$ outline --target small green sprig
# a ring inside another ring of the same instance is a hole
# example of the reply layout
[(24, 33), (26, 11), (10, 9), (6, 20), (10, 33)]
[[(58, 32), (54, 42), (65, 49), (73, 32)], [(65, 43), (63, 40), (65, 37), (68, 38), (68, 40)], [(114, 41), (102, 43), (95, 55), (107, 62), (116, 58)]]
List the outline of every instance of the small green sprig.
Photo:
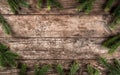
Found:
[(9, 24), (1, 14), (0, 15), (0, 22), (2, 25), (2, 27), (5, 33), (7, 34), (11, 34), (12, 32), (10, 26), (9, 28), (10, 25)]
[(27, 65), (26, 64), (22, 64), (21, 68), (20, 69), (19, 75), (27, 75)]
[[(50, 10), (51, 10), (51, 8), (55, 6), (55, 7), (62, 8), (64, 7), (56, 0), (47, 0), (47, 9)], [(44, 0), (37, 0), (37, 7), (40, 8), (41, 8), (43, 4), (42, 5), (43, 1)]]
[(17, 14), (19, 10), (19, 9), (21, 6), (25, 7), (29, 7), (29, 5), (26, 1), (22, 0), (7, 0), (8, 3), (10, 7), (12, 12), (15, 14)]
[(45, 74), (49, 71), (50, 67), (49, 65), (45, 65), (41, 68), (39, 68), (36, 64), (35, 66), (34, 75), (47, 75)]
[(0, 43), (0, 66), (3, 67), (7, 67), (8, 65), (12, 67), (17, 67), (17, 64), (16, 60), (18, 57), (18, 55), (17, 54), (10, 51), (9, 47), (6, 46)]
[(87, 65), (87, 71), (89, 75), (100, 75), (100, 71), (92, 66), (91, 65)]
[(117, 0), (108, 0), (105, 6), (104, 10), (105, 12), (109, 12), (111, 9), (113, 5), (113, 3)]
[(77, 71), (78, 71), (80, 66), (79, 65), (77, 62), (74, 62), (71, 67), (70, 70), (69, 75), (76, 75)]
[(93, 2), (94, 4), (95, 0), (76, 0), (81, 4), (77, 7), (78, 11), (83, 11), (81, 10), (85, 11), (86, 14), (88, 14), (92, 11), (93, 7)]
[(58, 64), (56, 68), (56, 72), (57, 71), (59, 75), (65, 75), (64, 72), (63, 66), (59, 64)]
[(106, 75), (120, 75), (120, 61), (116, 59), (113, 60), (113, 63), (108, 63), (108, 60), (105, 58), (100, 57), (99, 59), (100, 63), (106, 67), (108, 71), (108, 74)]
[(111, 30), (115, 29), (118, 24), (119, 26), (120, 22), (120, 5), (118, 6), (117, 7), (113, 13), (113, 20), (109, 27), (110, 27)]
[(120, 35), (117, 35), (109, 39), (104, 42), (103, 41), (103, 46), (104, 46), (109, 49), (108, 53), (110, 53), (110, 54), (115, 52), (120, 45)]
[(43, 0), (37, 0), (37, 8), (40, 8), (38, 9), (42, 8), (43, 2)]

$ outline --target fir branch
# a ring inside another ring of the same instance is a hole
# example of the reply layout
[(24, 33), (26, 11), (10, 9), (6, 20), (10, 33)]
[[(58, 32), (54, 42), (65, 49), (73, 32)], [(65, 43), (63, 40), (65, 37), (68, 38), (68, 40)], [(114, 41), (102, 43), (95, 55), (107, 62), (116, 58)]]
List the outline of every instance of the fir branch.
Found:
[(45, 65), (40, 69), (36, 64), (34, 74), (37, 75), (47, 75), (45, 74), (49, 71), (50, 67), (49, 65)]
[(3, 16), (0, 14), (0, 22), (2, 25), (2, 27), (5, 33), (7, 34), (11, 34), (12, 32), (10, 27), (8, 26), (10, 26)]
[(59, 74), (60, 75), (66, 75), (64, 74), (63, 65), (62, 67), (59, 63), (56, 68), (56, 70)]
[(111, 46), (111, 47), (108, 53), (114, 53), (120, 45), (120, 41), (117, 42)]
[(78, 11), (80, 11), (84, 10), (87, 3), (87, 1), (82, 2), (81, 4), (77, 6)]
[(40, 75), (44, 75), (49, 71), (50, 67), (49, 65), (44, 65), (39, 71)]
[(119, 40), (120, 36), (120, 35), (117, 35), (113, 37), (108, 39), (107, 40), (103, 42), (103, 46), (110, 48), (112, 44), (113, 44)]
[(19, 9), (21, 6), (25, 7), (29, 7), (29, 5), (26, 1), (22, 0), (7, 0), (8, 3), (10, 7), (12, 12), (15, 14), (17, 14), (19, 10)]
[(120, 61), (116, 59), (113, 60), (113, 63), (108, 63), (107, 59), (103, 58), (101, 58), (99, 59), (100, 63), (101, 63), (107, 68), (108, 72), (108, 74), (106, 75), (120, 75)]
[(59, 8), (63, 8), (63, 6), (56, 0), (47, 0), (47, 9), (50, 10), (52, 10), (50, 9), (54, 6)]
[(117, 0), (108, 0), (105, 7), (104, 11), (107, 12), (109, 12), (111, 9), (113, 5), (113, 3)]
[(43, 4), (43, 0), (37, 0), (37, 8), (41, 9), (39, 8), (41, 8)]
[(120, 5), (118, 5), (118, 6), (113, 13), (113, 18), (114, 18), (111, 24), (110, 24), (109, 28), (112, 30), (116, 28), (116, 26), (120, 24)]
[[(51, 10), (51, 8), (55, 6), (55, 7), (62, 8), (64, 7), (56, 0), (47, 0), (47, 9), (50, 10)], [(37, 8), (41, 8), (43, 4), (43, 0), (37, 0)]]
[(19, 74), (20, 75), (27, 75), (27, 65), (26, 64), (22, 64)]
[(106, 67), (107, 67), (111, 66), (109, 65), (106, 58), (100, 57), (98, 58), (100, 63)]
[(93, 2), (94, 4), (95, 0), (89, 0), (89, 2), (87, 4), (85, 10), (86, 8), (85, 13), (88, 14), (92, 11), (93, 7)]
[(79, 4), (77, 8), (78, 10), (79, 11), (83, 11), (81, 10), (85, 11), (86, 14), (88, 14), (92, 11), (93, 7), (93, 2), (94, 4), (95, 0), (78, 0), (79, 3), (80, 1), (80, 6)]
[(70, 71), (69, 75), (75, 75), (79, 69), (79, 64), (76, 62), (74, 62), (70, 69)]
[(38, 65), (35, 65), (34, 75), (41, 75), (39, 73), (39, 69)]
[(17, 54), (10, 51), (9, 52), (9, 48), (6, 46), (0, 43), (0, 66), (2, 67), (6, 67), (8, 65), (14, 67), (18, 66), (17, 65), (16, 58), (18, 58), (18, 55)]
[(87, 65), (87, 71), (89, 75), (100, 75), (100, 71), (99, 70), (95, 68), (90, 65)]
[(120, 45), (120, 35), (116, 35), (118, 36), (115, 36), (107, 40), (103, 43), (103, 46), (107, 47), (109, 49), (108, 53), (114, 53)]

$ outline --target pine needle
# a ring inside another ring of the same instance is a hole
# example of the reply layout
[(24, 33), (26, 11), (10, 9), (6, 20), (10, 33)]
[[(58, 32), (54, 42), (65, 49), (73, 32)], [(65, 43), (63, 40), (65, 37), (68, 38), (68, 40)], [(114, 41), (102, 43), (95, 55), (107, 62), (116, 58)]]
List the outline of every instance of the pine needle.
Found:
[(59, 8), (63, 8), (63, 6), (56, 0), (47, 0), (47, 9), (50, 10), (51, 10), (52, 6), (53, 8), (54, 6)]
[(38, 9), (42, 8), (43, 2), (43, 0), (37, 0), (37, 8), (40, 8)]
[(95, 0), (77, 0), (80, 4), (80, 6), (79, 4), (77, 8), (78, 10), (79, 11), (83, 11), (81, 10), (85, 11), (86, 14), (88, 14), (92, 11), (93, 7), (93, 2), (94, 4)]
[(36, 64), (34, 74), (37, 75), (47, 75), (45, 74), (49, 71), (50, 67), (49, 65), (45, 65), (40, 69)]
[(10, 7), (12, 12), (15, 14), (17, 14), (19, 10), (19, 8), (23, 6), (23, 7), (27, 7), (28, 9), (29, 5), (26, 1), (22, 0), (7, 0), (8, 3)]
[(110, 38), (104, 42), (103, 41), (103, 46), (108, 47), (109, 47), (117, 41), (119, 40), (120, 36), (120, 35), (117, 35), (115, 36), (111, 38)]
[(113, 13), (113, 18), (114, 18), (109, 27), (111, 30), (115, 29), (118, 24), (119, 26), (120, 22), (120, 6), (119, 4)]
[(70, 69), (70, 71), (69, 75), (75, 75), (79, 69), (79, 64), (75, 62), (74, 62)]
[(39, 71), (40, 75), (44, 75), (49, 71), (50, 67), (49, 65), (44, 65)]
[(63, 65), (62, 67), (59, 63), (56, 68), (56, 70), (59, 74), (60, 75), (66, 75), (64, 74)]
[(39, 69), (38, 65), (35, 65), (34, 75), (41, 75), (39, 73)]
[(110, 53), (110, 54), (115, 52), (118, 48), (120, 45), (120, 41), (117, 42), (111, 46), (111, 47), (108, 53)]
[(16, 67), (17, 65), (16, 58), (18, 58), (18, 55), (17, 54), (10, 51), (9, 52), (9, 48), (6, 46), (0, 43), (0, 66), (2, 67), (6, 67), (8, 65), (12, 67)]
[(107, 47), (109, 49), (108, 53), (110, 53), (110, 54), (115, 52), (118, 48), (120, 45), (120, 35), (117, 35), (107, 40), (103, 43), (103, 46)]
[(102, 64), (107, 68), (108, 72), (108, 74), (106, 75), (120, 75), (120, 61), (116, 59), (113, 60), (113, 63), (108, 63), (107, 59), (101, 57), (99, 60), (101, 64)]
[(100, 75), (100, 71), (99, 70), (95, 68), (90, 65), (87, 65), (87, 71), (89, 75)]
[(22, 64), (19, 75), (27, 75), (27, 68), (26, 64)]
[(117, 0), (108, 0), (105, 7), (104, 11), (107, 12), (109, 12), (111, 9), (113, 5), (113, 3)]
[(0, 22), (2, 25), (2, 27), (5, 33), (7, 34), (11, 34), (12, 32), (10, 27), (8, 26), (10, 26), (3, 16), (0, 14)]

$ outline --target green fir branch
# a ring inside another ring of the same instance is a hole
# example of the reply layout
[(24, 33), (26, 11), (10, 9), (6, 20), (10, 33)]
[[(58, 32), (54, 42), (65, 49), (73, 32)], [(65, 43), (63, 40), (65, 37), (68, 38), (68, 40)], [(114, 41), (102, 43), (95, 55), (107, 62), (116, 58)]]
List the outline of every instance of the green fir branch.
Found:
[(112, 30), (116, 28), (116, 26), (120, 24), (120, 6), (119, 4), (113, 13), (113, 20), (109, 26), (110, 29)]
[(22, 0), (7, 0), (8, 3), (10, 7), (12, 12), (15, 14), (17, 14), (19, 10), (20, 7), (27, 7), (28, 9), (29, 5), (26, 1)]
[(70, 70), (70, 71), (69, 75), (76, 75), (77, 71), (78, 71), (80, 66), (79, 65), (77, 62), (74, 62), (71, 67)]
[(108, 74), (106, 75), (120, 75), (120, 61), (116, 59), (113, 60), (113, 63), (108, 63), (108, 60), (104, 58), (100, 57), (99, 62), (100, 60), (100, 63), (106, 67), (108, 71)]
[(19, 75), (27, 75), (27, 65), (26, 64), (22, 64), (21, 68), (20, 69)]
[(91, 65), (87, 65), (87, 71), (89, 75), (100, 75), (100, 71), (92, 66)]
[(7, 34), (11, 34), (12, 32), (12, 31), (9, 24), (4, 17), (0, 14), (0, 22), (2, 25), (2, 27), (5, 33)]
[(118, 48), (120, 45), (120, 35), (117, 35), (109, 39), (104, 42), (103, 41), (103, 46), (104, 46), (109, 49), (108, 53), (110, 53), (110, 54), (115, 52)]
[(37, 0), (37, 8), (40, 8), (38, 9), (42, 8), (43, 2), (43, 0)]
[(105, 12), (109, 12), (111, 9), (113, 5), (113, 3), (117, 0), (108, 0), (105, 6), (104, 10)]
[(81, 10), (85, 11), (86, 14), (88, 14), (92, 11), (93, 7), (93, 3), (97, 0), (76, 0), (80, 3), (80, 6), (79, 4), (77, 8), (78, 10), (79, 11), (83, 11)]
[(64, 72), (63, 66), (59, 64), (58, 64), (56, 68), (56, 72), (57, 71), (59, 75), (65, 75)]
[(0, 66), (3, 67), (7, 67), (7, 65), (11, 66), (12, 67), (16, 67), (17, 65), (16, 58), (17, 60), (18, 56), (17, 54), (10, 51), (8, 47), (0, 43)]
[(47, 9), (50, 10), (51, 10), (52, 6), (53, 8), (54, 6), (59, 8), (63, 8), (63, 6), (56, 0), (47, 0)]
[[(47, 0), (47, 9), (50, 10), (51, 10), (52, 7), (64, 8), (63, 7), (58, 1), (59, 0)], [(41, 8), (43, 4), (43, 0), (37, 0), (37, 7), (40, 8)]]
[(49, 65), (45, 65), (41, 68), (40, 68), (36, 65), (35, 64), (35, 69), (34, 74), (37, 75), (47, 75), (45, 74), (49, 71), (50, 67)]

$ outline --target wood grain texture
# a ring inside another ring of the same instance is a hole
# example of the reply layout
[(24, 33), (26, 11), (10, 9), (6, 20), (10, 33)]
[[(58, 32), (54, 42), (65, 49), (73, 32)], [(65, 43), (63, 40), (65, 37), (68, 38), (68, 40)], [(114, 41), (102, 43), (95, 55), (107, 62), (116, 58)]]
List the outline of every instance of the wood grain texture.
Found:
[[(12, 15), (11, 16), (7, 15), (9, 16), (4, 16), (10, 24), (11, 29), (12, 27), (13, 32), (13, 36), (16, 37), (106, 37), (112, 34), (112, 32), (108, 30), (110, 29), (106, 27), (108, 26), (107, 25), (109, 21), (110, 17), (109, 14), (106, 18), (104, 15), (94, 15), (96, 16), (90, 15), (81, 15), (83, 16), (77, 15), (72, 16), (70, 15), (63, 15), (65, 16), (61, 15), (33, 15), (29, 16), (29, 15), (16, 16)], [(6, 37), (6, 35), (4, 34), (2, 29), (0, 27), (0, 37)]]
[[(110, 59), (116, 58), (120, 59), (120, 53), (119, 48), (117, 52), (112, 55), (108, 54), (108, 49), (102, 46), (102, 42), (110, 36), (117, 34), (120, 30), (119, 26), (117, 30), (111, 31), (108, 28), (111, 17), (110, 15), (104, 13), (102, 7), (106, 0), (96, 0), (93, 11), (88, 15), (81, 13), (79, 14), (75, 7), (79, 4), (74, 0), (59, 0), (59, 1), (64, 7), (63, 11), (58, 9), (53, 8), (52, 11), (49, 11), (45, 8), (44, 8), (40, 10), (36, 8), (36, 0), (27, 0), (31, 5), (30, 9), (23, 8), (18, 12), (22, 15), (13, 15), (6, 1), (4, 0), (0, 0), (0, 13), (4, 15), (5, 19), (8, 21), (13, 31), (13, 36), (6, 35), (3, 31), (3, 30), (0, 23), (0, 41), (10, 47), (11, 51), (12, 51), (19, 54), (21, 58), (17, 59), (16, 60), (22, 63), (25, 63), (30, 69), (28, 73), (28, 75), (33, 75), (33, 68), (35, 64), (37, 64), (41, 66), (46, 64), (53, 65), (61, 64), (63, 65), (65, 69), (69, 69), (71, 64), (73, 60), (77, 60), (81, 66), (81, 68), (78, 73), (77, 75), (88, 75), (86, 71), (86, 64), (91, 64), (95, 67), (99, 69), (101, 71), (101, 75), (107, 75), (106, 72), (105, 68), (98, 63), (97, 58), (100, 56), (107, 57), (105, 58), (112, 60)], [(0, 69), (0, 75), (18, 75), (19, 71), (18, 69), (12, 68), (6, 68), (8, 69), (4, 69), (4, 70)], [(52, 70), (46, 75), (59, 75), (53, 70)]]

